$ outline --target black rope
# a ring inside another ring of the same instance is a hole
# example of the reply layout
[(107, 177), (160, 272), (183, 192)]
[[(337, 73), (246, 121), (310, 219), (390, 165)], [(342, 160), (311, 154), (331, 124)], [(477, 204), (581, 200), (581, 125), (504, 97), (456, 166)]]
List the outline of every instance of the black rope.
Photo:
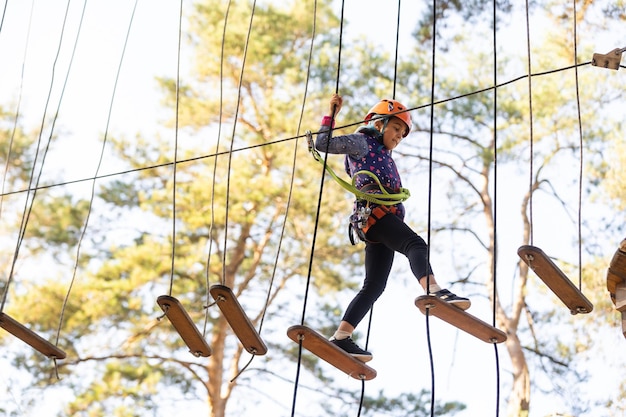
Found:
[[(173, 164), (173, 162), (165, 162), (142, 167), (129, 169), (96, 176), (37, 186), (1, 193), (0, 197), (38, 190), (48, 189), (58, 187), (90, 181), (94, 179), (100, 179), (109, 178), (154, 169), (167, 167)], [(239, 152), (247, 151), (253, 149), (266, 146), (270, 146), (303, 138), (307, 135), (302, 133), (301, 135), (293, 136), (239, 148), (234, 148), (231, 150), (218, 152), (182, 159), (176, 162), (179, 164), (189, 163)], [(491, 86), (455, 96), (439, 100), (433, 103), (429, 102), (425, 104), (412, 107), (397, 113), (410, 112), (438, 105), (490, 91), (516, 82), (529, 77), (528, 73), (495, 86)], [(590, 65), (592, 61), (588, 61), (574, 66), (574, 65), (552, 70), (531, 74), (530, 77), (548, 75), (582, 66)], [(360, 120), (352, 123), (336, 126), (335, 130), (361, 125), (364, 121)]]
[[(286, 207), (277, 247), (277, 251), (274, 263), (264, 308), (260, 319), (259, 330), (259, 334), (261, 333), (263, 326), (267, 308), (270, 302), (271, 292), (275, 278), (282, 247), (283, 240), (285, 232), (293, 194), (293, 189), (295, 178), (297, 157), (297, 153), (299, 141), (296, 140), (293, 151), (292, 167), (289, 190), (288, 194)], [(312, 62), (312, 58), (316, 34), (316, 29), (317, 1), (314, 1), (313, 22), (310, 47), (309, 50), (303, 98), (296, 134), (299, 135), (301, 130), (308, 93), (308, 88), (310, 77)], [(298, 378), (295, 383), (294, 392), (294, 405), (297, 392), (297, 388)], [(299, 356), (297, 367), (300, 368), (301, 364), (301, 357)], [(296, 373), (299, 375), (299, 371)]]
[[(214, 304), (210, 302), (210, 272), (211, 258), (213, 251), (213, 228), (215, 224), (215, 191), (217, 167), (217, 155), (214, 159), (212, 180), (211, 185), (210, 222), (208, 236), (209, 245), (205, 270), (205, 280), (206, 292), (205, 296), (206, 302), (205, 318), (203, 328), (203, 336), (206, 336), (207, 329), (209, 318), (209, 312), (208, 307)], [(215, 153), (218, 154), (221, 138), (223, 111), (223, 66), (225, 51), (225, 46), (226, 32), (231, 4), (232, 2), (229, 0), (225, 13), (221, 44), (220, 62), (219, 113), (219, 117), (217, 137)], [(222, 274), (222, 285), (225, 277)]]
[[(7, 155), (5, 163), (5, 168), (3, 173), (2, 186), (2, 195), (0, 195), (0, 218), (2, 215), (5, 189), (8, 172), (12, 158), (13, 148), (16, 133), (18, 128), (18, 124), (20, 116), (23, 88), (24, 76), (26, 59), (29, 43), (32, 25), (33, 11), (34, 7), (31, 7), (29, 15), (29, 20), (26, 32), (27, 33), (27, 37), (24, 49), (21, 68), (20, 79), (19, 93), (17, 101), (16, 110), (10, 137)], [(6, 9), (9, 1), (5, 2), (5, 7), (3, 11), (2, 21), (3, 23), (6, 13)], [(1, 32), (1, 24), (0, 22), (0, 34)]]
[(222, 265), (222, 274), (224, 280), (226, 276), (227, 250), (228, 234), (229, 212), (230, 190), (232, 158), (236, 131), (241, 99), (241, 92), (243, 85), (243, 77), (244, 75), (250, 37), (256, 6), (256, 0), (253, 0), (252, 7), (244, 48), (241, 68), (238, 85), (236, 107), (234, 116), (232, 133), (228, 160), (226, 188), (226, 195), (224, 233), (224, 245)]
[[(54, 85), (57, 65), (63, 42), (68, 15), (69, 5), (68, 1), (66, 8), (55, 58), (52, 67), (52, 75), (40, 127), (35, 155), (32, 163), (32, 167), (29, 179), (29, 185), (21, 220), (19, 233), (5, 289), (0, 306), (0, 312), (3, 311), (8, 294), (9, 288), (12, 282), (22, 242), (24, 238), (36, 195), (38, 190), (40, 190), (39, 185), (45, 164), (46, 157), (53, 137), (54, 126), (58, 116), (58, 107), (53, 119), (51, 131), (43, 152), (39, 169), (39, 173), (35, 175), (38, 163), (44, 128), (46, 117), (52, 94), (52, 89)], [(63, 98), (64, 88), (62, 94), (59, 100), (59, 105)], [(33, 187), (33, 182), (34, 180), (35, 186)]]
[(3, 25), (4, 23), (4, 19), (6, 15), (6, 11), (8, 6), (8, 0), (4, 2), (6, 3), (5, 4), (2, 13), (2, 17), (0, 20), (0, 34), (2, 31)]
[[(575, 65), (575, 84), (579, 135), (580, 160), (579, 169), (578, 206), (578, 240), (579, 286), (579, 290), (582, 290), (582, 194), (584, 149), (583, 144), (583, 134), (580, 99), (578, 69)], [(574, 64), (576, 64), (578, 60), (577, 49), (578, 51), (577, 38), (577, 11), (576, 0), (573, 0), (574, 41)]]
[[(75, 281), (79, 265), (82, 243), (87, 230), (95, 198), (96, 190), (96, 179), (92, 183), (90, 199), (87, 213), (79, 239), (77, 243), (76, 255), (71, 280), (62, 305), (56, 335), (56, 343), (58, 344), (66, 307)], [(70, 62), (63, 89), (64, 90), (68, 80), (71, 67), (80, 35), (84, 18), (87, 2), (88, 1), (84, 0), (79, 25), (75, 40)], [(104, 157), (104, 150), (107, 142), (105, 134), (98, 163), (96, 170), (96, 176), (100, 168)], [(112, 99), (109, 111), (109, 117), (105, 131), (108, 132), (108, 121), (110, 121), (110, 115), (112, 108)], [(119, 66), (118, 68), (118, 79), (119, 77)], [(113, 97), (115, 93), (115, 86), (114, 88)], [(61, 101), (58, 103), (60, 108)]]
[[(305, 289), (300, 323), (304, 326), (312, 275), (312, 269), (317, 235), (319, 224), (324, 184), (324, 173), (326, 168), (328, 153), (326, 153), (324, 160), (324, 165), (322, 171), (318, 198), (313, 233)], [(299, 340), (299, 346), (296, 377), (294, 383), (294, 388), (291, 415), (293, 417), (295, 416), (297, 397), (297, 393), (301, 368), (302, 356), (302, 340)], [(339, 89), (340, 69), (341, 56), (342, 48), (343, 28), (344, 22), (343, 17), (344, 5), (344, 1), (342, 0), (339, 41), (337, 73), (335, 90), (337, 93)], [(331, 117), (333, 121), (331, 124), (331, 130), (334, 123), (335, 112), (336, 108), (333, 108)], [(317, 2), (315, 4), (317, 8)]]
[[(429, 162), (427, 216), (427, 263), (430, 263), (431, 225), (432, 191), (433, 171), (434, 121), (435, 74), (436, 62), (436, 44), (437, 30), (436, 26), (437, 20), (437, 1), (433, 0), (432, 11), (433, 9), (432, 36), (431, 73), (430, 112), (429, 139)], [(432, 352), (430, 327), (429, 324), (429, 309), (425, 309), (425, 313), (427, 339), (429, 355), (431, 376), (431, 397), (430, 416), (434, 417), (435, 409), (435, 383), (434, 360)], [(426, 293), (430, 294), (430, 273), (428, 273), (426, 280)]]
[(397, 14), (396, 33), (395, 55), (394, 64), (393, 90), (392, 98), (395, 100), (396, 98), (397, 73), (398, 63), (399, 41), (400, 28), (401, 8), (401, 0), (398, 0)]
[(180, 0), (179, 6), (178, 37), (176, 70), (175, 113), (174, 146), (174, 158), (172, 182), (172, 237), (171, 260), (171, 269), (170, 276), (169, 295), (172, 295), (173, 286), (175, 271), (176, 245), (176, 196), (177, 174), (178, 143), (179, 123), (180, 89), (180, 57), (182, 34), (182, 30), (183, 2)]
[[(494, 164), (493, 211), (493, 241), (492, 268), (493, 272), (492, 305), (492, 326), (496, 327), (497, 322), (496, 318), (497, 314), (498, 299), (497, 284), (498, 234), (497, 222), (498, 188), (498, 127), (497, 123), (498, 107), (498, 89), (494, 88), (493, 135)], [(493, 0), (493, 85), (497, 86), (498, 75), (497, 32), (497, 1)], [(497, 342), (493, 344), (494, 346), (496, 382), (495, 416), (499, 417), (500, 393), (500, 368)]]
[[(529, 222), (530, 230), (530, 244), (532, 245), (534, 240), (533, 221), (533, 181), (534, 167), (533, 161), (534, 151), (533, 122), (532, 93), (532, 77), (528, 77), (528, 88), (529, 110), (529, 126), (530, 142), (529, 151), (530, 155), (529, 168), (529, 212), (530, 224)], [(532, 73), (531, 53), (530, 42), (530, 28), (529, 5), (528, 0), (525, 0), (526, 16), (526, 30), (527, 50), (528, 74)]]

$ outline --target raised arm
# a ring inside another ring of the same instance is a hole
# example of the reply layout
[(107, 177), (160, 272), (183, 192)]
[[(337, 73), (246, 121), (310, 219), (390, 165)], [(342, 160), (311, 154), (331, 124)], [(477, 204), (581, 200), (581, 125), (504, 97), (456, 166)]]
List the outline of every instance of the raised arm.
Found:
[(315, 144), (316, 149), (320, 151), (335, 154), (346, 154), (354, 157), (358, 159), (366, 155), (368, 148), (367, 142), (364, 135), (358, 133), (333, 137), (331, 135), (331, 124), (333, 120), (333, 115), (338, 114), (342, 107), (343, 101), (341, 96), (334, 94), (331, 98), (329, 104), (329, 115), (325, 116), (322, 120), (321, 126), (316, 139)]

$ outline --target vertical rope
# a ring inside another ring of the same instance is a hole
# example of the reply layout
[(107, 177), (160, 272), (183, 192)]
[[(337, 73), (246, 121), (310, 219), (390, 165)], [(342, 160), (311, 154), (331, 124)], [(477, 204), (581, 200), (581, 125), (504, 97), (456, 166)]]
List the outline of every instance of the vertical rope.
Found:
[[(313, 233), (309, 259), (307, 277), (304, 295), (303, 304), (300, 323), (303, 325), (305, 321), (307, 307), (311, 281), (312, 277), (312, 269), (316, 242), (319, 225), (320, 215), (324, 185), (324, 173), (326, 169), (328, 154), (326, 151), (324, 159), (324, 165), (322, 171), (318, 198)], [(338, 93), (339, 89), (341, 61), (343, 34), (345, 1), (342, 0), (341, 9), (338, 54), (337, 73), (335, 87), (335, 92)], [(299, 349), (296, 379), (294, 383), (294, 391), (292, 404), (291, 417), (295, 417), (297, 395), (297, 391), (299, 380), (301, 364), (302, 342), (299, 342)], [(334, 124), (334, 120), (336, 113), (335, 106), (332, 111), (331, 120), (331, 131)]]
[[(27, 53), (30, 42), (30, 37), (32, 24), (33, 12), (34, 8), (32, 2), (29, 15), (29, 20), (26, 32), (27, 34), (21, 68), (20, 79), (19, 93), (17, 101), (15, 117), (14, 117), (6, 160), (2, 180), (2, 186), (0, 198), (0, 218), (1, 218), (3, 209), (4, 197), (6, 183), (10, 162), (12, 159), (12, 153), (15, 136), (17, 129), (21, 108), (21, 104), (23, 89), (24, 75)], [(9, 2), (5, 2), (5, 7), (3, 11), (2, 22), (0, 22), (0, 34), (6, 12), (6, 8)]]
[[(498, 143), (497, 139), (498, 127), (497, 121), (498, 111), (498, 79), (497, 74), (498, 70), (497, 37), (497, 1), (493, 0), (493, 83), (494, 87), (493, 91), (494, 95), (493, 128), (494, 174), (494, 184), (493, 191), (494, 195), (493, 202), (493, 252), (492, 256), (493, 262), (492, 267), (493, 271), (492, 306), (492, 326), (496, 328), (497, 296), (498, 298), (497, 285), (497, 269), (498, 249), (497, 216), (498, 211), (497, 207), (498, 199)], [(498, 345), (494, 343), (494, 350), (496, 369), (496, 389), (495, 416), (499, 417), (500, 391), (500, 371), (498, 349)]]
[[(312, 60), (313, 51), (316, 34), (317, 12), (317, 0), (314, 1), (313, 23), (309, 53), (308, 58), (306, 78), (304, 95), (301, 110), (297, 131), (297, 135), (299, 135), (308, 93), (308, 85), (310, 77), (310, 71)], [(287, 217), (289, 210), (295, 175), (295, 171), (297, 156), (297, 150), (298, 140), (294, 146), (293, 163), (292, 176), (290, 184), (289, 194), (286, 212), (281, 233), (276, 261), (272, 275), (270, 286), (270, 291), (278, 264), (278, 260), (283, 236), (285, 229)], [(297, 367), (292, 402), (292, 416), (295, 410), (301, 367), (302, 351), (302, 343), (299, 343)], [(259, 331), (263, 328), (264, 315), (261, 320)], [(266, 307), (269, 303), (270, 292), (268, 290), (268, 298), (265, 303)]]
[[(428, 187), (427, 234), (427, 262), (430, 263), (431, 226), (432, 194), (433, 171), (434, 121), (435, 83), (436, 49), (437, 25), (437, 1), (433, 0), (433, 22), (431, 62), (431, 76), (430, 109), (429, 144), (429, 164)], [(434, 417), (435, 409), (435, 381), (434, 362), (432, 352), (432, 344), (430, 334), (430, 319), (429, 310), (426, 308), (425, 321), (426, 319), (427, 341), (430, 361), (431, 381), (431, 398), (430, 411), (431, 417)], [(430, 293), (430, 274), (428, 274), (426, 283), (427, 293)]]
[(534, 154), (533, 119), (532, 94), (532, 68), (531, 57), (530, 32), (529, 1), (525, 0), (526, 22), (527, 51), (528, 75), (529, 123), (530, 142), (529, 153), (529, 208), (530, 230), (530, 243), (532, 246), (534, 240), (533, 219), (533, 188), (534, 166), (533, 160)]
[(222, 272), (224, 281), (226, 276), (227, 248), (228, 237), (229, 215), (230, 187), (231, 179), (232, 158), (238, 118), (241, 99), (241, 93), (249, 44), (253, 21), (255, 13), (256, 4), (256, 0), (253, 1), (253, 2), (243, 54), (242, 63), (238, 85), (236, 110), (234, 116), (232, 133), (229, 153), (227, 173), (226, 192), (226, 204), (224, 230), (224, 242)]
[(395, 57), (394, 62), (394, 69), (393, 88), (393, 92), (392, 97), (395, 101), (396, 97), (397, 71), (398, 63), (399, 41), (401, 12), (401, 0), (398, 0), (397, 14), (396, 31)]
[[(55, 343), (58, 344), (66, 308), (76, 277), (80, 260), (80, 255), (82, 247), (82, 243), (88, 227), (96, 192), (96, 179), (99, 173), (104, 156), (104, 152), (107, 141), (107, 136), (105, 134), (97, 167), (92, 182), (90, 201), (86, 217), (77, 245), (74, 267), (71, 280), (63, 302), (59, 319), (56, 335)], [(68, 79), (71, 67), (80, 35), (84, 18), (87, 2), (87, 0), (84, 0), (80, 21), (75, 41), (69, 68), (63, 89), (63, 92)], [(107, 121), (107, 126), (104, 132), (108, 132), (108, 124), (110, 120), (111, 106), (109, 112), (109, 117)], [(119, 71), (121, 67), (121, 60), (118, 69), (118, 75), (116, 78), (116, 84), (119, 77)], [(125, 50), (126, 43), (123, 49)]]
[[(319, 223), (322, 200), (324, 185), (324, 173), (326, 169), (328, 156), (328, 152), (325, 153), (324, 162), (320, 183), (314, 226), (307, 276), (307, 281), (303, 303), (302, 315), (301, 316), (301, 324), (304, 324), (306, 314), (312, 270), (317, 234)], [(339, 93), (340, 72), (343, 34), (344, 18), (344, 11), (345, 1), (342, 0), (341, 9), (339, 42), (337, 71), (335, 89), (335, 93)], [(331, 118), (331, 126), (334, 125), (334, 120), (336, 113), (336, 108), (333, 107)]]
[[(210, 298), (210, 281), (209, 277), (210, 273), (211, 258), (213, 247), (213, 230), (215, 223), (215, 191), (217, 167), (218, 156), (222, 129), (223, 107), (223, 66), (225, 51), (225, 46), (226, 32), (231, 5), (232, 1), (229, 0), (225, 13), (221, 44), (220, 60), (219, 83), (219, 116), (217, 137), (214, 160), (212, 180), (211, 185), (210, 222), (208, 234), (208, 251), (205, 272), (205, 283), (206, 291), (205, 298), (207, 307), (211, 305)], [(205, 311), (205, 318), (203, 328), (203, 336), (206, 336), (206, 334), (209, 318), (209, 312), (207, 308)], [(224, 284), (225, 278), (222, 274), (221, 282)]]
[[(39, 173), (35, 175), (39, 159), (46, 116), (52, 95), (52, 89), (55, 82), (57, 65), (65, 32), (65, 26), (67, 21), (69, 6), (69, 1), (68, 1), (61, 30), (61, 34), (52, 68), (52, 73), (50, 83), (40, 127), (35, 154), (32, 165), (24, 208), (21, 219), (19, 232), (7, 282), (0, 307), (0, 312), (3, 311), (8, 293), (8, 289), (13, 279), (16, 264), (19, 257), (20, 248), (24, 238), (43, 171), (52, 136), (52, 132), (50, 135), (43, 151), (39, 168)], [(57, 114), (56, 113), (52, 122), (56, 121)]]
[[(17, 128), (20, 113), (23, 88), (24, 75), (27, 53), (30, 42), (30, 36), (32, 24), (33, 11), (34, 7), (31, 1), (31, 7), (29, 15), (29, 21), (27, 29), (27, 36), (24, 49), (24, 56), (22, 62), (20, 80), (19, 95), (17, 103), (16, 112), (12, 129), (5, 165), (2, 182), (2, 194), (0, 197), (0, 216), (1, 218), (4, 199), (6, 180), (11, 159), (13, 145)], [(12, 270), (7, 279), (0, 305), (0, 313), (3, 312), (9, 290), (11, 286), (13, 278), (13, 272)], [(6, 2), (3, 14), (2, 21), (4, 21), (4, 17), (6, 13), (6, 8), (9, 2)]]
[(579, 136), (579, 147), (580, 157), (578, 185), (578, 260), (579, 270), (578, 284), (579, 290), (582, 290), (582, 215), (583, 161), (584, 154), (583, 139), (583, 133), (580, 102), (579, 81), (578, 67), (577, 48), (577, 11), (576, 0), (573, 0), (574, 38), (574, 62), (575, 80), (576, 98), (578, 122)]
[(169, 295), (172, 295), (173, 286), (175, 271), (176, 245), (176, 196), (178, 153), (179, 116), (180, 96), (180, 65), (182, 30), (183, 0), (180, 0), (179, 5), (179, 17), (177, 55), (175, 103), (175, 121), (174, 144), (174, 149), (172, 197), (172, 237), (171, 270), (169, 291)]

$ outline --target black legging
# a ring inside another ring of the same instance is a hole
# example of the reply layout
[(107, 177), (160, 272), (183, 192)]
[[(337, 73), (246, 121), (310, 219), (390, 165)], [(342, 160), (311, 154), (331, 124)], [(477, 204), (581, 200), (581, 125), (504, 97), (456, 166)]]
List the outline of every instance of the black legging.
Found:
[(432, 273), (427, 256), (427, 247), (426, 242), (398, 217), (393, 214), (387, 214), (376, 222), (368, 231), (366, 237), (373, 242), (377, 243), (366, 242), (365, 255), (365, 277), (362, 287), (350, 303), (342, 319), (356, 327), (371, 308), (374, 303), (384, 291), (392, 266), (395, 252), (400, 252), (408, 258), (411, 269), (417, 280)]

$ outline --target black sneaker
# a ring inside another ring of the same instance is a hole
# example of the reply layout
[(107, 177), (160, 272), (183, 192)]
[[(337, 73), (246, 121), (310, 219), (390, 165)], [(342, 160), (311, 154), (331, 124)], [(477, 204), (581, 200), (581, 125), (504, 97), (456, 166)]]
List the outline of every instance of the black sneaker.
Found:
[(430, 294), (462, 310), (467, 310), (471, 306), (471, 302), (468, 298), (460, 297), (446, 289), (441, 290)]
[(362, 349), (349, 337), (345, 339), (338, 340), (332, 337), (328, 340), (335, 345), (362, 362), (366, 362), (370, 361), (373, 357), (371, 353)]

